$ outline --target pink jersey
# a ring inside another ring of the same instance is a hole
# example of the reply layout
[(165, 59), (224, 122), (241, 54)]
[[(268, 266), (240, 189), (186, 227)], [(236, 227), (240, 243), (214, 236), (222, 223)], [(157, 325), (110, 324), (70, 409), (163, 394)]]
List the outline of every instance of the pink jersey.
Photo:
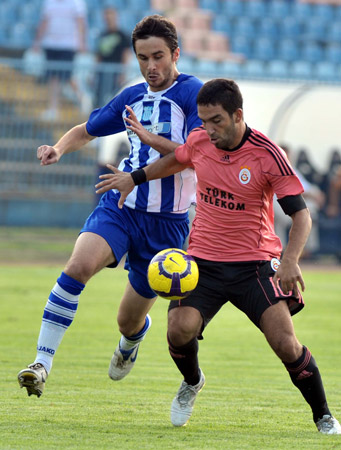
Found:
[(194, 166), (198, 180), (196, 193), (197, 205), (196, 214), (191, 231), (188, 250), (190, 254), (207, 260), (232, 262), (239, 261), (267, 260), (280, 257), (282, 248), (280, 240), (274, 232), (273, 196), (275, 192), (279, 199), (288, 196), (302, 194), (303, 187), (283, 151), (267, 137), (258, 131), (248, 128), (240, 145), (231, 151), (217, 149), (210, 141), (206, 132), (202, 127), (191, 132), (186, 143), (175, 150), (177, 161)]

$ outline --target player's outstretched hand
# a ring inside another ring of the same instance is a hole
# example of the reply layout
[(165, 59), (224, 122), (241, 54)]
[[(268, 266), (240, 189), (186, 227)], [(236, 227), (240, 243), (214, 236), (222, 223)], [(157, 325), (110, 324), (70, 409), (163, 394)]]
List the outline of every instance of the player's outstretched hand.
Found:
[(120, 171), (115, 167), (107, 163), (106, 167), (108, 167), (113, 173), (104, 174), (99, 177), (102, 181), (95, 185), (96, 190), (96, 194), (102, 194), (112, 189), (116, 189), (121, 192), (121, 196), (118, 205), (120, 209), (122, 208), (125, 200), (128, 195), (133, 189), (135, 185), (131, 176), (130, 173)]
[(53, 164), (58, 162), (61, 156), (57, 150), (53, 147), (48, 145), (44, 145), (37, 148), (37, 158), (41, 161), (40, 165), (45, 166), (43, 165), (48, 165)]
[(136, 115), (133, 110), (130, 106), (126, 105), (126, 108), (129, 113), (129, 116), (124, 119), (126, 122), (126, 126), (127, 128), (135, 133), (143, 143), (149, 145), (151, 142), (150, 138), (151, 139), (153, 135), (148, 131), (145, 128), (139, 121), (136, 116)]
[(299, 290), (298, 283), (299, 283), (303, 292), (305, 289), (305, 284), (301, 272), (299, 265), (297, 263), (289, 262), (283, 260), (280, 265), (273, 279), (275, 285), (278, 289), (278, 285), (279, 279), (281, 282), (281, 289), (285, 295), (292, 291), (297, 298), (299, 294)]

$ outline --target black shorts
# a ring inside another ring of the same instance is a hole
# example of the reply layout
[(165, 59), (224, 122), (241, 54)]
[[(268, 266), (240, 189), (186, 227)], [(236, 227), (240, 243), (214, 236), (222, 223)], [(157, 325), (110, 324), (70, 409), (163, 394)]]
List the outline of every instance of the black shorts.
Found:
[(236, 262), (231, 263), (208, 261), (195, 257), (199, 270), (199, 280), (196, 288), (189, 297), (179, 301), (171, 301), (168, 309), (184, 306), (190, 306), (198, 310), (203, 318), (203, 330), (210, 321), (225, 303), (230, 302), (249, 317), (252, 322), (259, 328), (260, 319), (263, 313), (268, 307), (277, 303), (282, 300), (287, 300), (291, 315), (300, 311), (305, 306), (301, 294), (296, 298), (291, 291), (287, 295), (275, 287), (272, 279), (275, 273), (272, 262), (268, 261)]
[(45, 76), (46, 80), (52, 77), (57, 78), (63, 81), (67, 81), (71, 78), (72, 70), (72, 63), (74, 59), (76, 52), (71, 50), (55, 49), (46, 48), (44, 49), (47, 62), (47, 70)]

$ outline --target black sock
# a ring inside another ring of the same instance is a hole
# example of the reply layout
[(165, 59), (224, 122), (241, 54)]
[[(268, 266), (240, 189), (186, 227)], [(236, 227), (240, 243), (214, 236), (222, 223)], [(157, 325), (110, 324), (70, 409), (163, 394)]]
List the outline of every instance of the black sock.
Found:
[(200, 381), (200, 377), (198, 357), (198, 342), (197, 338), (192, 339), (190, 342), (180, 347), (175, 347), (170, 341), (167, 335), (169, 347), (169, 352), (176, 365), (183, 376), (185, 381), (190, 385), (196, 385)]
[(312, 409), (313, 415), (313, 419), (315, 423), (325, 415), (331, 415), (328, 407), (324, 389), (320, 373), (315, 361), (310, 352), (304, 345), (303, 347), (303, 354), (298, 360), (293, 363), (287, 363), (283, 362), (290, 375), (292, 382), (301, 392), (303, 396)]

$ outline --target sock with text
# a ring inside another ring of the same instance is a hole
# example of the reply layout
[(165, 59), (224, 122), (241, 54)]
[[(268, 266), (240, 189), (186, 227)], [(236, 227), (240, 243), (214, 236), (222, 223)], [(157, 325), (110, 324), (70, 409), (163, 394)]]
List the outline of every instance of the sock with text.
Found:
[(42, 322), (37, 347), (37, 355), (34, 363), (42, 363), (49, 374), (51, 369), (54, 355), (60, 344), (65, 332), (71, 324), (74, 318), (78, 305), (79, 297), (85, 285), (74, 279), (62, 272), (51, 292), (44, 310)]

